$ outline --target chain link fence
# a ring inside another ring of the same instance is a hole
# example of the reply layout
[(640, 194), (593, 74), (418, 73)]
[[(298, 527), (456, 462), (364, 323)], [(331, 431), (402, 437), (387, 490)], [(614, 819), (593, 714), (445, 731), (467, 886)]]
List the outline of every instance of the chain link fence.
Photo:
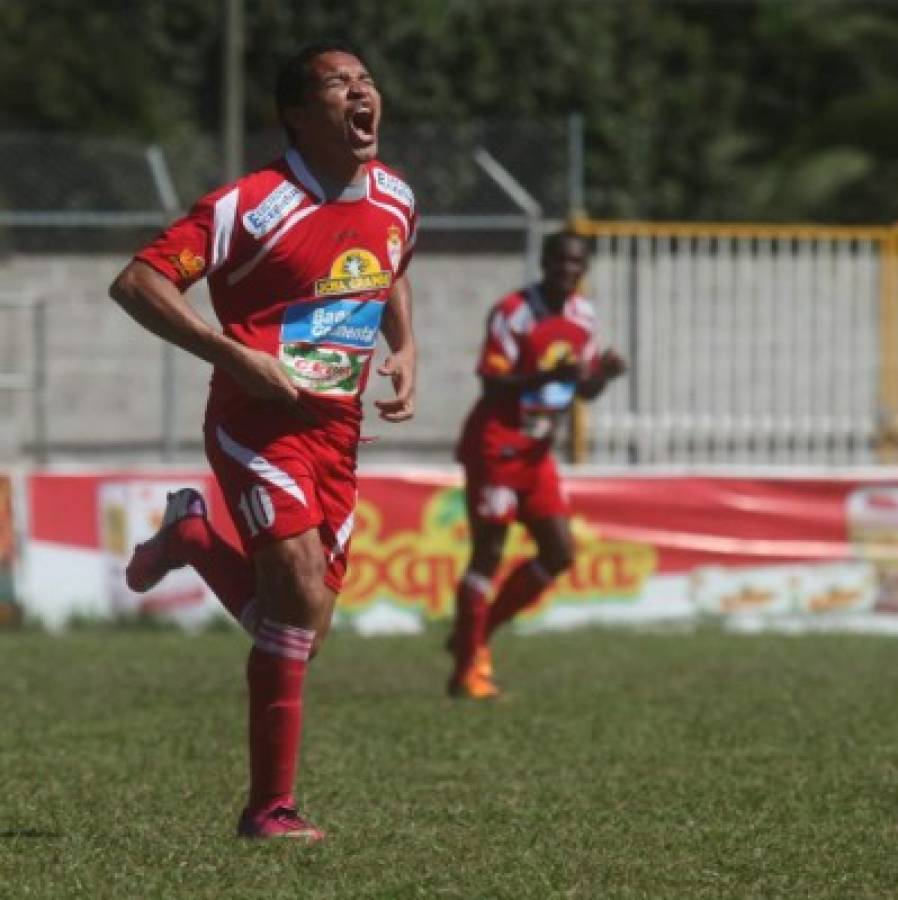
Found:
[[(122, 139), (0, 132), (0, 250), (34, 252), (127, 252), (142, 243), (172, 218), (173, 214), (221, 183), (222, 157), (218, 136), (197, 134), (146, 145)], [(476, 161), (475, 152), (484, 149), (530, 194), (544, 216), (561, 219), (566, 213), (571, 179), (570, 120), (516, 122), (402, 123), (385, 126), (381, 139), (381, 159), (404, 174), (414, 187), (422, 215), (422, 239), (433, 249), (462, 246), (474, 250), (484, 247), (484, 234), (489, 249), (520, 249), (522, 245), (522, 210)], [(285, 138), (278, 130), (249, 135), (245, 144), (245, 170), (261, 166), (283, 152)]]

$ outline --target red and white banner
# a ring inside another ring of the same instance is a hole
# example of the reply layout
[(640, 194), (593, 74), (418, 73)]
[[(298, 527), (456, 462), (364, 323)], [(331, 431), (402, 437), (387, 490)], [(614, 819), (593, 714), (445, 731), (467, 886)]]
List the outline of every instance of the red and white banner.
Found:
[[(519, 624), (524, 628), (568, 626), (591, 621), (670, 621), (715, 616), (753, 626), (896, 628), (898, 607), (898, 472), (839, 477), (597, 476), (567, 478), (578, 550), (575, 565)], [(159, 526), (167, 490), (192, 484), (207, 496), (212, 522), (235, 544), (237, 538), (214, 482), (204, 469), (22, 473), (23, 510), (15, 510), (23, 549), (16, 568), (16, 592), (29, 614), (54, 626), (74, 616), (161, 615), (195, 626), (220, 613), (216, 600), (189, 568), (174, 572), (149, 594), (134, 595), (125, 588), (122, 573), (134, 543), (147, 538)], [(451, 614), (455, 584), (466, 566), (469, 550), (463, 495), (455, 472), (398, 471), (388, 474), (363, 474), (349, 569), (338, 609), (339, 619), (364, 631), (419, 629), (423, 621)], [(511, 532), (503, 572), (534, 549), (522, 528)]]

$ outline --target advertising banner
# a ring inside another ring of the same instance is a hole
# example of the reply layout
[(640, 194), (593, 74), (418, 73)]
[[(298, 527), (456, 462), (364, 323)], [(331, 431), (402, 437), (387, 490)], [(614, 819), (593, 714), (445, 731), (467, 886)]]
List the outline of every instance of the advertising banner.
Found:
[[(523, 630), (564, 627), (590, 622), (693, 622), (711, 618), (746, 628), (857, 628), (898, 631), (898, 472), (824, 478), (697, 476), (583, 476), (567, 478), (577, 551), (574, 565), (515, 626)], [(217, 602), (191, 569), (178, 570), (147, 595), (131, 595), (121, 576), (134, 543), (151, 535), (161, 520), (166, 491), (191, 484), (206, 495), (213, 524), (235, 545), (236, 535), (213, 480), (205, 470), (152, 472), (34, 473), (28, 477), (28, 509), (22, 585), (28, 613), (55, 624), (70, 616), (159, 615), (193, 626), (219, 613)], [(398, 471), (387, 474), (362, 474), (347, 577), (338, 603), (338, 621), (364, 632), (419, 630), (425, 622), (451, 616), (456, 584), (467, 566), (469, 547), (463, 492), (455, 471)], [(520, 560), (536, 552), (524, 529), (512, 527), (498, 581)]]
[(11, 477), (5, 474), (0, 474), (0, 627), (16, 622), (19, 617), (19, 609), (15, 601), (14, 569), (16, 560), (16, 540), (13, 513), (13, 489)]

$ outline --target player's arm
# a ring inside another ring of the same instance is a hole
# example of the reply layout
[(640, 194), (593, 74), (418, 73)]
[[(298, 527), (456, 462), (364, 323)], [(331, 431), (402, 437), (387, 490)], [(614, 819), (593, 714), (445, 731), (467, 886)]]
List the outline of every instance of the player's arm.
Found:
[(592, 400), (601, 394), (610, 382), (624, 374), (627, 370), (627, 364), (624, 358), (613, 348), (608, 348), (595, 358), (592, 364), (587, 367), (586, 373), (579, 378), (577, 386), (577, 396), (585, 400)]
[(392, 423), (409, 419), (414, 415), (415, 399), (416, 348), (412, 324), (411, 287), (407, 276), (403, 274), (393, 285), (384, 309), (381, 329), (391, 353), (378, 369), (379, 374), (391, 377), (395, 395), (392, 399), (374, 401), (379, 409), (381, 418)]
[(226, 371), (252, 396), (278, 401), (295, 407), (298, 391), (273, 357), (266, 353), (248, 348), (212, 327), (197, 313), (172, 281), (141, 260), (134, 260), (126, 266), (109, 288), (110, 295), (122, 309), (146, 329), (163, 339)]
[(576, 381), (580, 376), (580, 368), (575, 364), (564, 362), (554, 368), (532, 373), (512, 372), (497, 374), (488, 374), (481, 372), (480, 376), (484, 394), (493, 397), (515, 395), (538, 388), (550, 382), (557, 381)]

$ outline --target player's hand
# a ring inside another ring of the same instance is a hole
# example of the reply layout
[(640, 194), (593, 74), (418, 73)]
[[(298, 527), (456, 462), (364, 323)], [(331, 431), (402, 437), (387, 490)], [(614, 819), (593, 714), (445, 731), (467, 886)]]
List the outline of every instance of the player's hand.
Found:
[(314, 421), (314, 417), (301, 404), (301, 393), (298, 387), (294, 384), (277, 359), (265, 352), (243, 347), (236, 359), (236, 364), (229, 367), (229, 372), (243, 389), (252, 397), (273, 402), (292, 415), (305, 422), (310, 423)]
[(401, 422), (413, 417), (415, 409), (415, 355), (414, 348), (398, 351), (389, 356), (377, 370), (380, 375), (390, 377), (395, 394), (393, 399), (375, 401), (375, 405), (379, 410), (380, 417), (389, 422)]
[(557, 381), (577, 381), (580, 377), (580, 365), (576, 362), (567, 360), (562, 362), (546, 374), (550, 377), (546, 380)]
[(627, 363), (623, 356), (615, 348), (608, 348), (601, 353), (599, 360), (599, 370), (603, 375), (606, 381), (610, 381), (625, 374), (628, 368)]

